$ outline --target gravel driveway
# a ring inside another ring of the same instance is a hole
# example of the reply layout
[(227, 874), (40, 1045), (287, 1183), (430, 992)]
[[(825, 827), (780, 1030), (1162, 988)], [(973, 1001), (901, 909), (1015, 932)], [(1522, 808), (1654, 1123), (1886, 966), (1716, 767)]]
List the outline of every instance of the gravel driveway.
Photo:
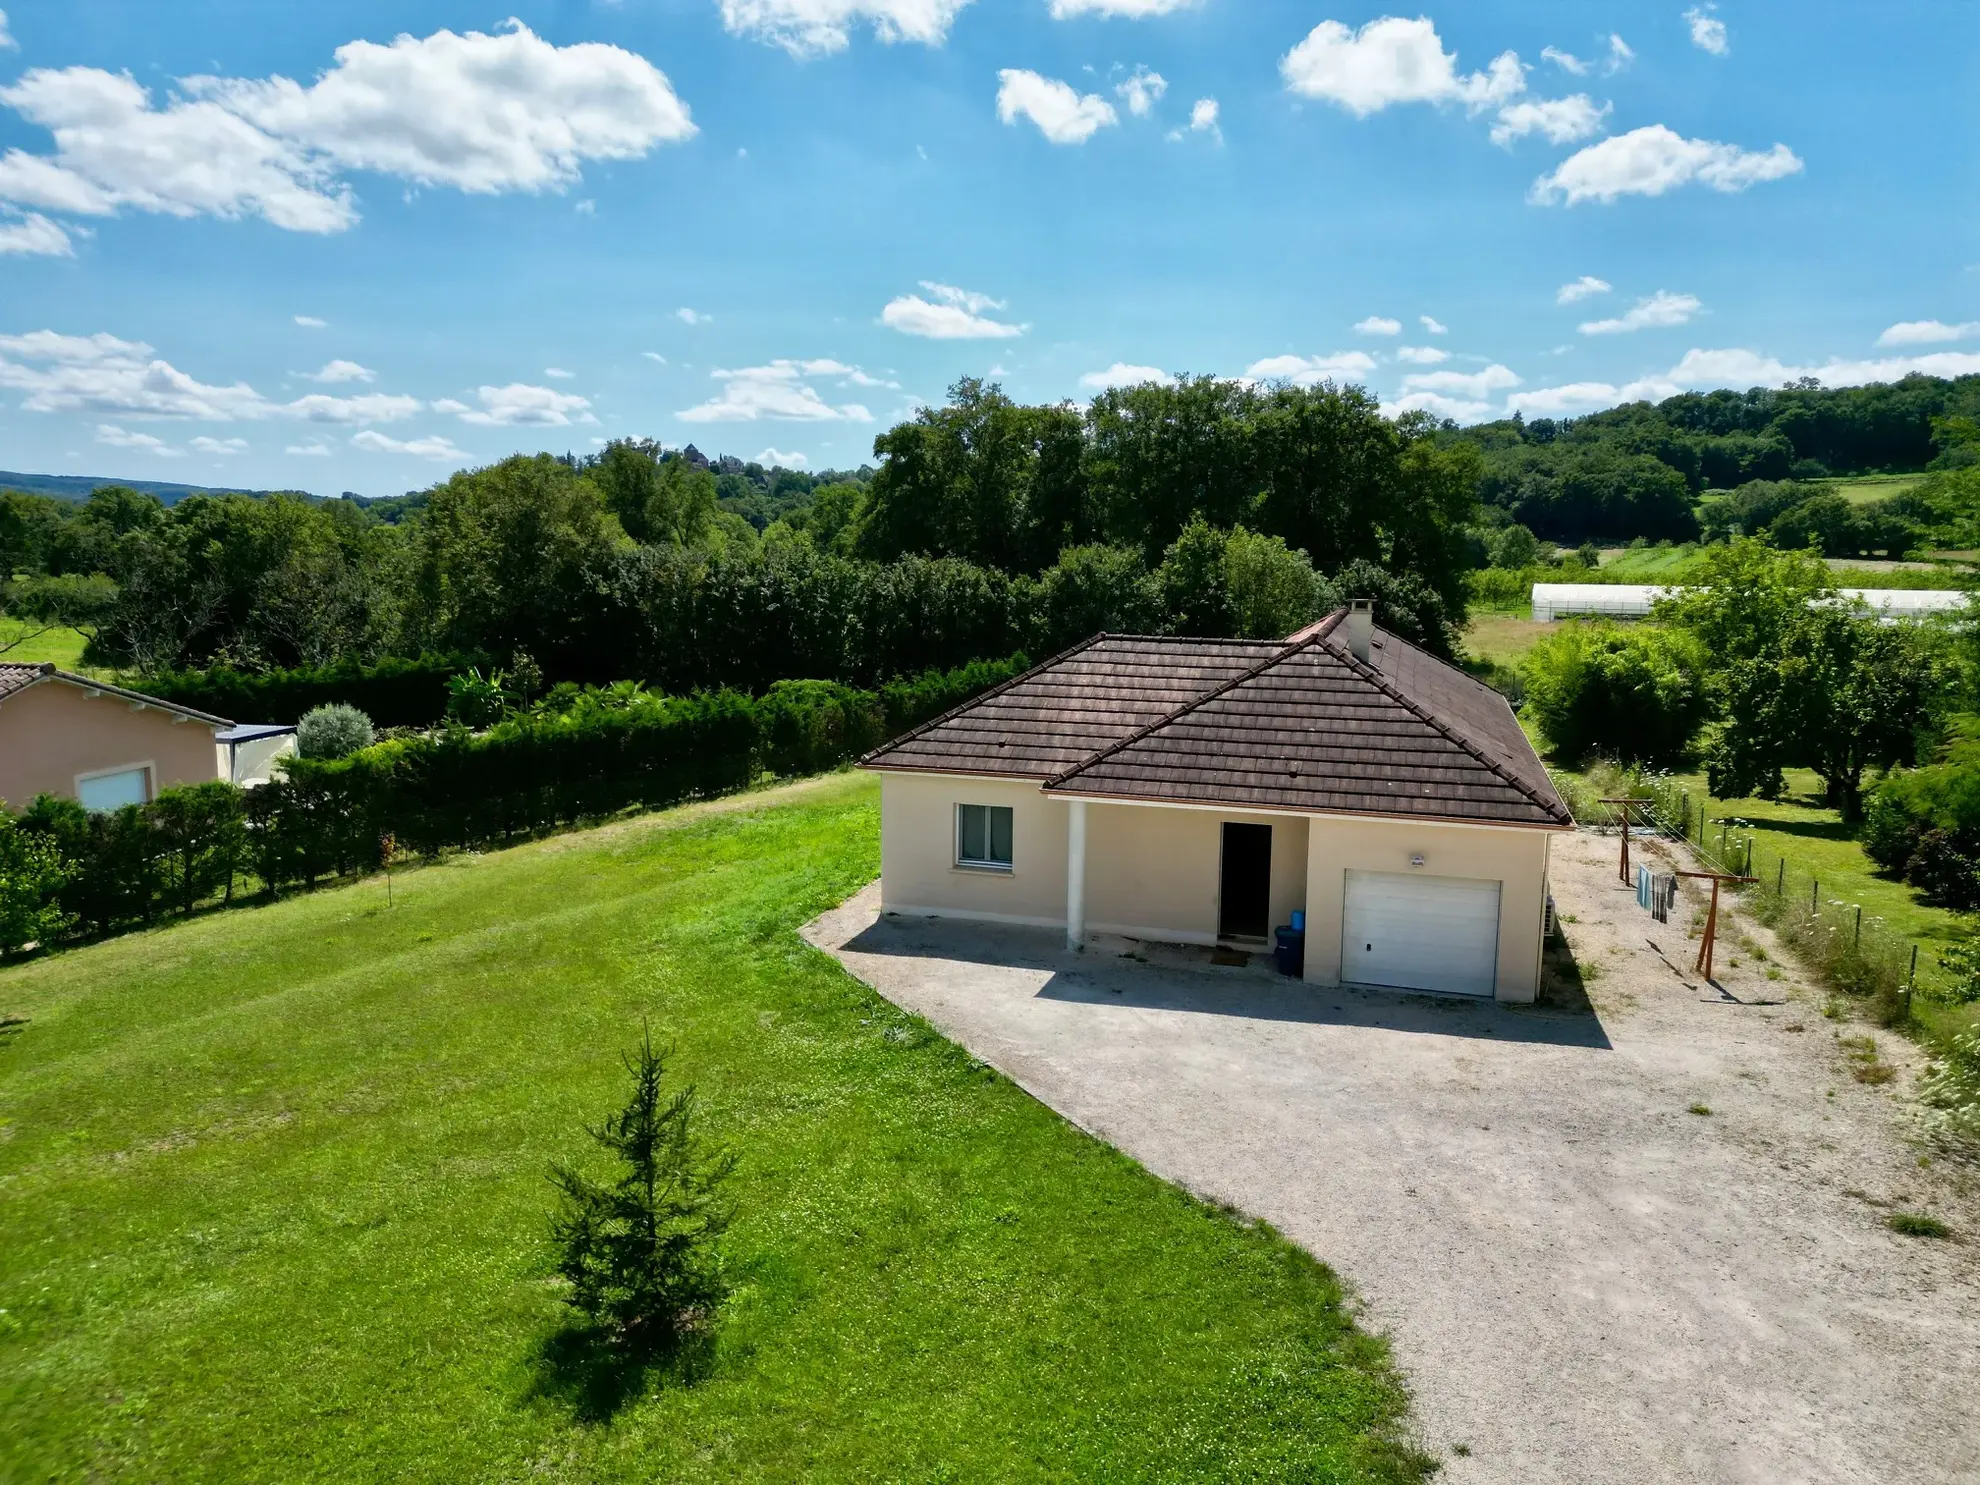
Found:
[[(1103, 940), (1074, 957), (1053, 933), (877, 915), (877, 886), (809, 925), (807, 936), (894, 1002), (924, 1017), (1067, 1117), (1191, 1190), (1266, 1219), (1335, 1268), (1361, 1297), (1364, 1323), (1389, 1336), (1415, 1393), (1418, 1434), (1454, 1482), (1980, 1481), (1980, 1210), (1967, 1174), (1920, 1164), (1901, 1138), (1901, 1106), (1917, 1057), (1899, 1038), (1875, 1033), (1897, 1079), (1880, 1087), (1857, 1082), (1840, 1038), (1865, 1029), (1824, 1019), (1819, 995), (1767, 975), (1738, 939), (1769, 940), (1745, 924), (1721, 933), (1722, 994), (1689, 975), (1688, 906), (1657, 926), (1616, 881), (1613, 839), (1579, 834), (1556, 842), (1555, 892), (1587, 994), (1570, 967), (1540, 1007), (1516, 1008), (1422, 996), (1308, 989), (1262, 968), (1214, 968), (1201, 952)], [(1930, 1210), (1955, 1226), (1958, 1242), (1901, 1237), (1882, 1225), (1889, 1207)]]

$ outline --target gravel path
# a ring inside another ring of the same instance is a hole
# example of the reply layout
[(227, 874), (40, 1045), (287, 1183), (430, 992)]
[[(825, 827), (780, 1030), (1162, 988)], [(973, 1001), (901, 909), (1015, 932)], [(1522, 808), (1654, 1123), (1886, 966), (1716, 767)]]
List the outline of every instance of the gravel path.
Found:
[[(1966, 1172), (1922, 1166), (1901, 1137), (1902, 1100), (1918, 1061), (1906, 1042), (1873, 1033), (1896, 1078), (1880, 1087), (1856, 1081), (1843, 1037), (1866, 1029), (1823, 1018), (1821, 999), (1740, 946), (1769, 936), (1745, 924), (1721, 931), (1722, 994), (1690, 976), (1689, 904), (1657, 926), (1615, 880), (1614, 839), (1579, 834), (1556, 843), (1555, 893), (1588, 995), (1558, 981), (1541, 1007), (1516, 1008), (1429, 997), (1308, 989), (1258, 968), (1216, 969), (1197, 951), (1104, 941), (1073, 957), (1047, 932), (878, 916), (875, 887), (811, 924), (806, 935), (898, 1005), (922, 1015), (1064, 1115), (1196, 1193), (1261, 1216), (1333, 1266), (1359, 1294), (1364, 1323), (1389, 1336), (1414, 1391), (1418, 1432), (1452, 1482), (1980, 1482), (1980, 1198)], [(1955, 1226), (1957, 1242), (1900, 1237), (1882, 1225), (1891, 1207), (1932, 1211)]]

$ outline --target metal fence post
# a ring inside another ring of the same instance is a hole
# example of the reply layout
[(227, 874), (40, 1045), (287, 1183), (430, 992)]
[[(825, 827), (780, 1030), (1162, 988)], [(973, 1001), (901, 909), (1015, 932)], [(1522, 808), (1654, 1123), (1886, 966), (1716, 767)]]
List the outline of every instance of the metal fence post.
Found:
[(1785, 862), (1785, 857), (1781, 856), (1778, 863), (1776, 896), (1780, 897), (1784, 896)]
[(1860, 904), (1856, 907), (1853, 949), (1860, 949), (1861, 928), (1863, 909)]
[(1904, 995), (1904, 1008), (1906, 1019), (1910, 1018), (1915, 983), (1918, 954), (1918, 946), (1915, 942), (1912, 947), (1910, 965)]
[(1819, 879), (1811, 878), (1811, 915), (1819, 912), (1818, 904), (1819, 892)]

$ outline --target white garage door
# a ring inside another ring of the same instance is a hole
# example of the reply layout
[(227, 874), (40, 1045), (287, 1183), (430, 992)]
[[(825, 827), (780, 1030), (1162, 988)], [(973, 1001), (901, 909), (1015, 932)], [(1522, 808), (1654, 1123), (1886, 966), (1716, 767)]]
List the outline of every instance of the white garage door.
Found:
[(1494, 995), (1501, 884), (1496, 881), (1354, 871), (1346, 872), (1342, 978), (1350, 983), (1481, 996)]

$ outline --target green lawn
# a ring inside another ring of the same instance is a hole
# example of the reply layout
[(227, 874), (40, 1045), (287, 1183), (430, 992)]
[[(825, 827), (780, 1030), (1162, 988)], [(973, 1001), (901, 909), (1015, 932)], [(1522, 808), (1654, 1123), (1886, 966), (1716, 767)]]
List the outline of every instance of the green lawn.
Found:
[(0, 662), (20, 664), (52, 661), (62, 668), (72, 670), (80, 669), (85, 636), (77, 630), (63, 626), (40, 633), (41, 625), (0, 616)]
[(1535, 644), (1559, 627), (1554, 624), (1533, 622), (1527, 615), (1531, 607), (1518, 614), (1495, 613), (1475, 607), (1463, 636), (1463, 648), (1468, 656), (1497, 664), (1516, 667)]
[[(876, 873), (879, 811), (871, 778), (844, 774), (793, 789), (626, 823), (399, 874), (391, 906), (379, 880), (128, 937), (0, 971), (0, 1012), (32, 1018), (0, 1050), (0, 1480), (1345, 1480), (1417, 1478), (1422, 1460), (1395, 1444), (1405, 1399), (1377, 1343), (1353, 1331), (1330, 1273), (1278, 1238), (1198, 1203), (1063, 1121), (804, 946), (793, 930)], [(632, 1375), (570, 1354), (545, 1237), (549, 1162), (583, 1155), (580, 1125), (616, 1105), (643, 1017), (700, 1089), (706, 1129), (743, 1154), (728, 1260), (736, 1290), (705, 1373)]]

